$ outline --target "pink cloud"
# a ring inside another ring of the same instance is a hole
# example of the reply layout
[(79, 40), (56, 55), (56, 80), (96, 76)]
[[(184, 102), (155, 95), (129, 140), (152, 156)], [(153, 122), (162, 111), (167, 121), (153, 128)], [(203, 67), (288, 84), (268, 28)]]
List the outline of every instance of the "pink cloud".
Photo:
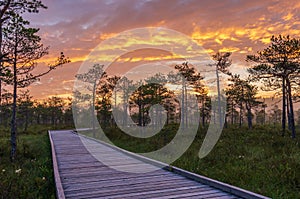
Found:
[[(199, 31), (199, 37), (197, 41), (201, 42), (206, 49), (214, 50), (225, 49), (237, 49), (233, 56), (233, 60), (243, 65), (246, 53), (254, 53), (258, 50), (263, 49), (266, 45), (268, 37), (273, 34), (289, 34), (296, 37), (300, 34), (300, 3), (296, 0), (281, 1), (277, 0), (253, 0), (249, 1), (239, 0), (187, 0), (183, 1), (175, 0), (100, 0), (43, 0), (44, 4), (48, 6), (48, 10), (43, 10), (38, 14), (32, 14), (25, 17), (31, 21), (32, 25), (39, 27), (42, 38), (45, 44), (51, 46), (51, 56), (55, 57), (62, 51), (76, 62), (54, 72), (51, 76), (55, 77), (52, 83), (53, 87), (60, 88), (64, 80), (71, 80), (79, 66), (80, 62), (75, 61), (82, 61), (89, 52), (101, 42), (101, 35), (105, 35), (113, 33), (119, 33), (129, 29), (150, 26), (161, 26), (173, 29), (184, 33), (191, 36), (195, 31)], [(46, 84), (44, 82), (48, 77), (42, 78), (42, 84), (32, 87), (32, 93), (37, 96), (39, 92), (34, 90), (44, 89)], [(206, 38), (202, 39), (205, 34)]]

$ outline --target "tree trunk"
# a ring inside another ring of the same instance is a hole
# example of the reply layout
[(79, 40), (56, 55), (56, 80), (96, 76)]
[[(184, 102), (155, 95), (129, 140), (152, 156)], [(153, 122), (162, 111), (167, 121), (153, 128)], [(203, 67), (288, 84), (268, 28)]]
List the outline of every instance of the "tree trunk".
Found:
[(291, 126), (291, 122), (290, 111), (289, 106), (290, 108), (289, 103), (290, 105), (289, 98), (289, 92), (287, 87), (289, 86), (287, 84), (286, 86), (286, 96), (287, 94), (286, 99), (286, 108), (287, 112), (286, 116), (287, 114), (288, 129), (289, 130), (291, 131), (292, 127)]
[(225, 117), (225, 121), (224, 126), (226, 128), (228, 128), (228, 124), (227, 117), (228, 115), (226, 113)]
[(26, 132), (28, 128), (29, 118), (29, 112), (28, 108), (26, 108), (25, 115), (25, 121), (24, 128), (24, 132)]
[(17, 55), (16, 54), (17, 50), (15, 45), (15, 54), (13, 66), (13, 103), (12, 108), (11, 127), (11, 149), (10, 160), (13, 161), (14, 161), (16, 157), (17, 143), (17, 138), (16, 140), (17, 134), (17, 123), (16, 119), (17, 103), (17, 66), (16, 59)]
[(40, 115), (41, 114), (37, 113), (36, 121), (39, 126), (40, 123)]
[[(124, 112), (123, 125), (126, 126), (127, 126), (127, 122), (128, 124), (127, 120), (128, 122), (127, 109), (127, 104), (125, 104), (124, 107)], [(127, 102), (126, 101), (126, 103), (127, 103)]]
[[(0, 77), (0, 126), (2, 123), (2, 117), (1, 119), (2, 115), (1, 112), (2, 114), (2, 81)], [(2, 65), (1, 67), (2, 63), (2, 60), (0, 60), (0, 71), (2, 67)], [(1, 57), (1, 52), (0, 55)]]
[(282, 136), (286, 135), (285, 134), (286, 128), (286, 93), (285, 78), (283, 78), (282, 81), (282, 95), (283, 93), (282, 98)]
[(234, 103), (232, 99), (231, 110), (231, 125), (235, 124), (234, 123)]
[(185, 128), (188, 128), (188, 118), (189, 120), (188, 115), (188, 97), (187, 99), (188, 95), (187, 92), (187, 87), (185, 84)]
[(123, 121), (123, 126), (127, 126), (127, 120), (128, 122), (127, 115), (127, 106), (128, 96), (127, 98), (128, 92), (127, 94), (128, 90), (128, 84), (127, 87), (124, 79), (124, 83), (123, 87), (124, 85), (123, 96), (123, 119), (122, 117)]
[(181, 111), (181, 124), (184, 129), (185, 127), (185, 80), (183, 76), (182, 78), (182, 96)]
[(292, 96), (291, 89), (291, 85), (289, 80), (287, 79), (288, 96), (289, 100), (289, 110), (290, 108), (289, 114), (290, 122), (290, 126), (292, 133), (292, 138), (295, 138), (296, 137), (295, 124), (294, 114), (293, 105)]
[(142, 120), (142, 126), (145, 126), (145, 112), (144, 103), (142, 103), (142, 104), (141, 108), (142, 106), (141, 110), (142, 116), (141, 114)]
[(252, 129), (252, 116), (251, 109), (249, 105), (246, 105), (247, 113), (248, 127), (250, 129)]
[(244, 105), (240, 104), (240, 111), (239, 124), (240, 129), (242, 125), (243, 115), (243, 106)]
[(203, 100), (202, 105), (202, 126), (205, 127), (205, 100)]
[[(263, 125), (266, 124), (266, 106), (264, 103), (263, 110)], [(265, 104), (265, 99), (264, 102)]]
[(92, 108), (91, 112), (92, 120), (92, 126), (93, 136), (95, 139), (95, 116), (96, 118), (95, 113), (95, 99), (96, 85), (96, 81), (93, 85), (92, 101)]
[(170, 116), (169, 109), (167, 109), (167, 116), (166, 121), (166, 125), (170, 124), (169, 123)]
[(217, 114), (219, 117), (219, 123), (221, 129), (222, 127), (223, 119), (221, 107), (221, 97), (220, 84), (219, 79), (218, 66), (216, 66), (216, 71), (217, 83), (218, 99), (218, 114)]
[(138, 125), (141, 126), (142, 126), (142, 109), (141, 102), (139, 102), (138, 107)]
[[(3, 35), (2, 30), (2, 22), (0, 22), (0, 72), (2, 72), (3, 66), (3, 61), (2, 46)], [(2, 80), (0, 77), (0, 114), (2, 111)], [(0, 125), (2, 121), (1, 115), (0, 118)]]

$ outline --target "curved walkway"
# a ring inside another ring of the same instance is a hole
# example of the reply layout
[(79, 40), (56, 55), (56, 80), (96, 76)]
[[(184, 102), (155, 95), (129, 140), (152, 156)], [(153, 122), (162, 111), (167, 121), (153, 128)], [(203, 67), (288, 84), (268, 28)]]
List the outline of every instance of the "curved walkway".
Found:
[(176, 168), (172, 168), (172, 172), (162, 169), (146, 173), (138, 173), (124, 172), (108, 167), (97, 159), (100, 159), (90, 153), (85, 146), (86, 142), (93, 145), (95, 150), (107, 155), (107, 159), (114, 163), (114, 168), (119, 167), (131, 169), (146, 167), (155, 167), (154, 165), (147, 163), (139, 158), (135, 158), (131, 155), (126, 154), (110, 146), (85, 137), (81, 137), (71, 131), (49, 131), (49, 134), (52, 150), (53, 163), (57, 195), (59, 199), (68, 198), (120, 198), (124, 199), (129, 198), (159, 198), (163, 199), (172, 198), (211, 198), (222, 199), (245, 198), (268, 198), (263, 196), (207, 178)]

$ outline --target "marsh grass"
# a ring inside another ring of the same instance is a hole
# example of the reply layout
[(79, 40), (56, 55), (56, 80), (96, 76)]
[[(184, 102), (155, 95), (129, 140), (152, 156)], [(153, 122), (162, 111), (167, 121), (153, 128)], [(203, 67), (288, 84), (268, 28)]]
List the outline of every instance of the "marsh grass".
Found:
[(12, 163), (9, 158), (10, 150), (10, 145), (9, 138), (5, 129), (1, 129), (0, 136), (0, 180), (0, 198), (6, 198), (4, 199), (13, 198), (55, 198), (55, 187), (53, 181), (53, 177), (52, 162), (50, 150), (50, 145), (47, 132), (44, 127), (36, 127), (36, 131), (30, 132), (32, 129), (25, 133), (20, 133), (18, 140), (17, 160)]

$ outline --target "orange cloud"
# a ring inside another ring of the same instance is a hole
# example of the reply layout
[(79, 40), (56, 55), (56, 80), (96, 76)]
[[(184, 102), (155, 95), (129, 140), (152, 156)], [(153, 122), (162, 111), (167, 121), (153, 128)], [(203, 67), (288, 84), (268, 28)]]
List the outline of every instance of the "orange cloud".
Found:
[(292, 13), (289, 13), (281, 18), (286, 21), (287, 21), (291, 20), (294, 16)]
[[(42, 63), (46, 64), (49, 64), (54, 62), (57, 58), (52, 55), (53, 56), (48, 56), (37, 61), (37, 63), (44, 64)], [(84, 55), (81, 56), (73, 57), (74, 56), (70, 57), (71, 62), (80, 62), (85, 60), (86, 58), (86, 56)]]
[(235, 47), (230, 47), (228, 48), (224, 47), (218, 50), (221, 52), (236, 52), (240, 50), (239, 48)]
[(103, 40), (105, 40), (110, 38), (116, 35), (116, 33), (103, 33), (100, 35), (100, 39)]
[(153, 56), (149, 56), (145, 54), (143, 57), (126, 57), (123, 58), (123, 57), (117, 59), (116, 61), (120, 63), (130, 62), (134, 62), (147, 61), (145, 62), (152, 61), (157, 61), (170, 60), (181, 59), (182, 57), (178, 55), (161, 55)]
[[(219, 50), (235, 52), (233, 56), (233, 62), (243, 62), (246, 54), (253, 53), (266, 47), (270, 42), (270, 36), (281, 34), (299, 38), (300, 32), (300, 4), (299, 0), (273, 1), (263, 1), (259, 0), (243, 1), (213, 1), (209, 0), (197, 1), (181, 1), (177, 0), (171, 1), (145, 1), (125, 0), (107, 4), (103, 1), (93, 1), (89, 2), (81, 1), (65, 1), (66, 5), (73, 8), (68, 10), (55, 1), (48, 2), (48, 9), (29, 19), (33, 24), (41, 28), (41, 36), (46, 45), (50, 45), (52, 53), (38, 62), (52, 63), (62, 50), (78, 66), (99, 43), (109, 39), (124, 31), (141, 27), (156, 27), (160, 26), (176, 30), (190, 36), (199, 44), (206, 48), (205, 52), (211, 54)], [(128, 49), (137, 43), (146, 45), (154, 45), (158, 48), (164, 45), (177, 45), (184, 46), (186, 51), (193, 52), (193, 48), (183, 40), (167, 35), (158, 35), (152, 40), (146, 40), (134, 38), (127, 34), (126, 42), (123, 47)], [(127, 62), (170, 60), (178, 58), (177, 55), (163, 54), (147, 54), (143, 56), (135, 54), (130, 57), (119, 57), (118, 61)], [(95, 57), (95, 60), (108, 61), (113, 61), (117, 57), (112, 51), (120, 49), (118, 41), (102, 46), (102, 52), (101, 57)], [(72, 79), (75, 71), (67, 77), (65, 70), (64, 76), (55, 82), (53, 89), (63, 87), (63, 78)], [(55, 93), (49, 89), (50, 85), (43, 82), (44, 95)], [(58, 72), (53, 76), (60, 76), (62, 72)], [(242, 71), (241, 67), (235, 71)], [(37, 90), (43, 87), (36, 86)], [(36, 90), (37, 95), (41, 93)]]

